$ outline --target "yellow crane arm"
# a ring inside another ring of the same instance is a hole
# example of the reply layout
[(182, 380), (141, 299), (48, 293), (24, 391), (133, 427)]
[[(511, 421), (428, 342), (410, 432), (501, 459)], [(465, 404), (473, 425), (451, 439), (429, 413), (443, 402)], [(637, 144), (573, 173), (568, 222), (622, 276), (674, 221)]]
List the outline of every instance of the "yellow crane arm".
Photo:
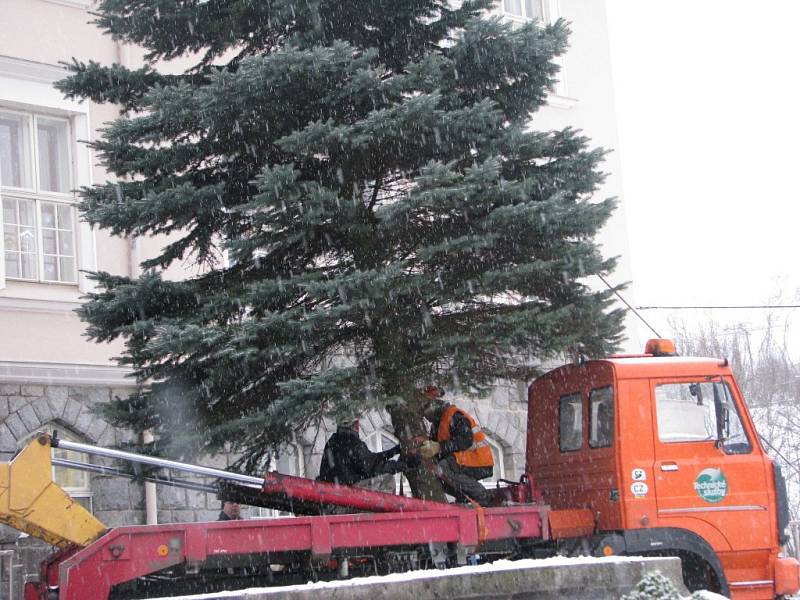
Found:
[(50, 436), (41, 432), (17, 455), (9, 463), (0, 463), (0, 522), (59, 547), (75, 544), (82, 546), (88, 545), (106, 532), (107, 527), (73, 499), (52, 480), (52, 468)]

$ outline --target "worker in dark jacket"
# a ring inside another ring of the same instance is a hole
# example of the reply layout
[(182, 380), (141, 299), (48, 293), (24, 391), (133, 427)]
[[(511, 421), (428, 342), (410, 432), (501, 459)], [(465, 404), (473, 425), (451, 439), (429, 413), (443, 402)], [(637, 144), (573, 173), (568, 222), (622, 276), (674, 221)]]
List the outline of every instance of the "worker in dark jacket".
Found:
[(400, 452), (400, 445), (385, 451), (376, 453), (370, 451), (366, 444), (359, 438), (359, 422), (357, 418), (348, 418), (338, 426), (336, 431), (328, 440), (323, 452), (318, 480), (345, 485), (352, 485), (379, 475), (399, 473), (405, 469), (405, 462), (396, 460), (389, 460)]
[(423, 415), (431, 422), (430, 439), (420, 446), (419, 452), (422, 457), (434, 459), (436, 466), (436, 473), (447, 493), (455, 497), (457, 501), (473, 500), (483, 506), (488, 505), (489, 493), (479, 481), (493, 475), (494, 460), (486, 437), (475, 419), (465, 411), (442, 400), (443, 391), (434, 387), (427, 387), (423, 393), (428, 402)]
[(236, 502), (224, 500), (222, 504), (222, 509), (218, 516), (218, 521), (237, 520), (241, 520), (241, 506)]

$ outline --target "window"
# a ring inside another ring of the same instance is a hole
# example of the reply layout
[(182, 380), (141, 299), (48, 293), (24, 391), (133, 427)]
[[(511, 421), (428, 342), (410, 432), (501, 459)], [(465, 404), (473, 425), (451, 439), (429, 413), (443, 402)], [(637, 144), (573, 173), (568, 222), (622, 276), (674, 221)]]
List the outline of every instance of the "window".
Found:
[(582, 404), (581, 395), (578, 393), (560, 397), (559, 410), (559, 445), (561, 452), (565, 452), (578, 450), (582, 447), (583, 431)]
[[(379, 491), (398, 494), (402, 493), (407, 496), (411, 496), (411, 492), (410, 485), (405, 477), (400, 473), (392, 475), (380, 475), (369, 480), (370, 482), (369, 488), (375, 491)], [(364, 441), (372, 452), (381, 452), (391, 449), (399, 443), (393, 435), (383, 430), (378, 430), (368, 435)]]
[(503, 0), (503, 11), (506, 16), (517, 19), (533, 19), (544, 20), (545, 16), (543, 0)]
[[(302, 454), (300, 446), (292, 443), (285, 446), (277, 457), (272, 457), (267, 470), (294, 476), (303, 476), (304, 472)], [(273, 518), (294, 516), (291, 512), (283, 511), (262, 507), (255, 507), (256, 511), (255, 518)]]
[(655, 392), (659, 438), (664, 443), (714, 441), (722, 446), (727, 454), (749, 453), (752, 449), (728, 385), (720, 380), (705, 380), (696, 382), (674, 383), (657, 385)]
[(1, 110), (0, 115), (0, 197), (2, 201), (2, 215), (5, 277), (31, 281), (77, 283), (75, 242), (76, 230), (70, 146), (70, 125), (68, 120), (29, 113)]
[(485, 487), (490, 488), (496, 487), (496, 483), (505, 477), (504, 453), (503, 449), (500, 445), (487, 435), (486, 439), (492, 452), (494, 464), (492, 478), (481, 480), (481, 482)]
[(590, 394), (590, 429), (589, 446), (593, 448), (611, 447), (613, 439), (614, 423), (613, 390), (611, 386), (592, 390)]
[[(93, 505), (92, 501), (93, 495), (90, 485), (91, 480), (89, 472), (64, 467), (52, 466), (52, 480), (75, 500), (90, 512), (93, 512)], [(91, 462), (88, 455), (71, 450), (60, 448), (52, 448), (51, 452), (54, 459), (61, 459), (76, 462), (87, 463)], [(74, 442), (84, 442), (81, 439), (67, 431), (52, 426), (48, 426), (42, 429), (52, 436), (54, 429), (58, 429), (58, 438)], [(25, 445), (31, 441), (36, 434), (33, 434), (23, 441), (21, 446)]]
[[(541, 25), (553, 23), (560, 18), (560, 8), (558, 0), (502, 0), (499, 4), (499, 13), (514, 26), (519, 26), (533, 19)], [(564, 56), (560, 56), (553, 59), (555, 63), (559, 65), (560, 69), (556, 82), (550, 90), (548, 101), (549, 105), (561, 108), (571, 108), (577, 100), (569, 97), (566, 77)]]

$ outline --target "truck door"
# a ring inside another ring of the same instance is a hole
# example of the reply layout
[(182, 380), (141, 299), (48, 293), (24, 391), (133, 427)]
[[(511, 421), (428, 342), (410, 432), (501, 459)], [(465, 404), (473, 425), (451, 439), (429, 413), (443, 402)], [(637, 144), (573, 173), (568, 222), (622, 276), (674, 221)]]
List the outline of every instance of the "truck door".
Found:
[(655, 460), (654, 467), (659, 525), (663, 527), (677, 527), (691, 530), (705, 538), (717, 550), (750, 551), (769, 548), (772, 534), (765, 467), (760, 449), (754, 439), (752, 427), (739, 411), (734, 400), (733, 386), (722, 376), (656, 380), (652, 384), (652, 396), (655, 401)]

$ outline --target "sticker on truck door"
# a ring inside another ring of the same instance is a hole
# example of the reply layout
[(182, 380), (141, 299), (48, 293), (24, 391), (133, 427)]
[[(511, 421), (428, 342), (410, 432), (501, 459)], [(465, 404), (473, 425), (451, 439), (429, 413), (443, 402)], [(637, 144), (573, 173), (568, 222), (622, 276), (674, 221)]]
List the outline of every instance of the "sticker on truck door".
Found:
[(694, 482), (694, 488), (698, 495), (705, 501), (711, 503), (716, 503), (722, 501), (726, 496), (728, 492), (728, 482), (720, 468), (707, 468), (700, 472)]
[(643, 482), (636, 482), (631, 485), (631, 491), (633, 494), (637, 498), (646, 496), (649, 490), (648, 485)]
[(646, 481), (646, 471), (641, 468), (633, 468), (631, 476), (634, 481)]

